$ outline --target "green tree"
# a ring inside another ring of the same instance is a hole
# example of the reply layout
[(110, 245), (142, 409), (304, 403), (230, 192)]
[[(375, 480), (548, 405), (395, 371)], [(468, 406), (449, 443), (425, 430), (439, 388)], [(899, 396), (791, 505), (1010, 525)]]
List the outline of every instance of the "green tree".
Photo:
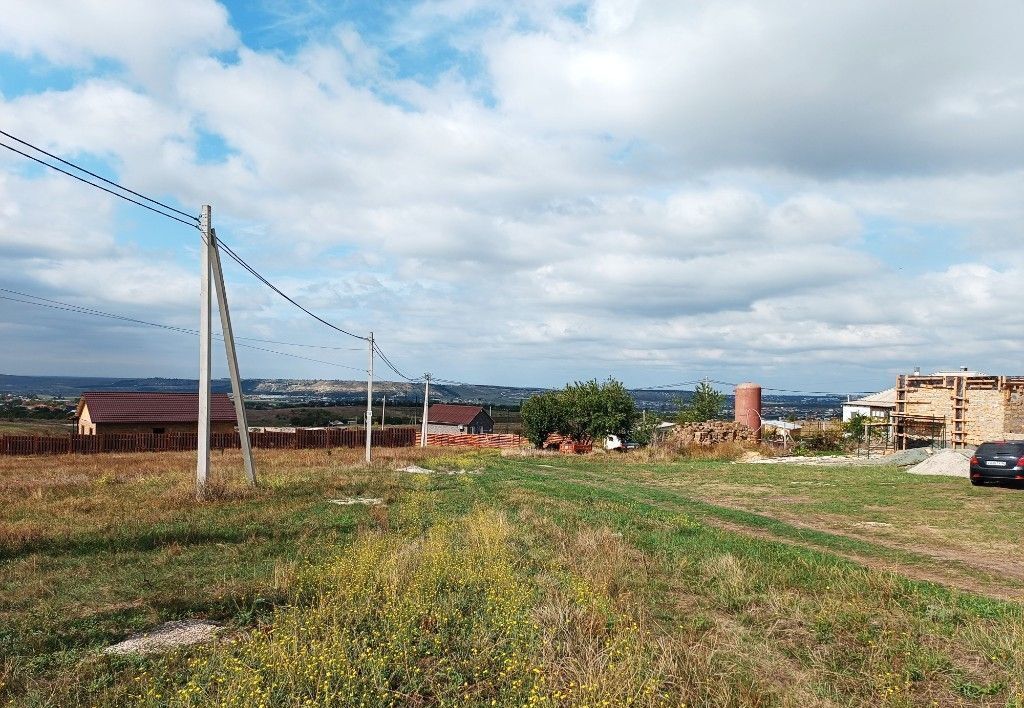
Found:
[(654, 434), (660, 424), (660, 420), (652, 415), (645, 420), (638, 420), (635, 424), (632, 431), (631, 436), (634, 441), (643, 446), (650, 445), (654, 437)]
[(596, 440), (607, 434), (616, 434), (624, 437), (634, 426), (637, 416), (636, 407), (631, 395), (619, 381), (611, 378), (601, 384), (594, 380), (569, 384), (560, 394), (562, 403), (563, 419), (561, 432), (577, 440), (589, 439)]
[(532, 396), (523, 403), (521, 409), (521, 415), (525, 437), (536, 447), (542, 447), (543, 443), (551, 433), (560, 432), (563, 425), (563, 415), (561, 397), (561, 393), (553, 391)]
[(719, 418), (725, 401), (725, 395), (718, 391), (710, 384), (706, 382), (699, 383), (689, 404), (682, 405), (677, 416), (678, 423), (702, 422)]
[(867, 417), (859, 413), (856, 413), (851, 416), (850, 420), (842, 424), (842, 431), (847, 434), (856, 441), (860, 441), (864, 437), (865, 425), (868, 421)]

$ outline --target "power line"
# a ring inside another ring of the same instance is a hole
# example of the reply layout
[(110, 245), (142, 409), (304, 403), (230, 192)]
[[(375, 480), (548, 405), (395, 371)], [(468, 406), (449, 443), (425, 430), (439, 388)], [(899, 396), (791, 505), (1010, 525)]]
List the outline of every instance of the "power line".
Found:
[[(1, 129), (0, 134), (77, 171), (83, 173), (147, 202), (137, 200), (89, 180), (1, 141), (0, 146), (37, 163), (119, 198), (193, 228), (198, 228), (199, 218), (118, 183)], [(241, 267), (288, 302), (319, 322), (343, 334), (364, 341), (369, 338), (354, 333), (332, 323), (303, 306), (276, 286), (234, 251), (227, 243), (219, 241), (225, 252)], [(156, 326), (177, 331), (181, 329), (143, 321), (52, 301), (62, 306), (86, 313), (98, 315), (149, 326)], [(419, 380), (405, 375), (375, 344), (374, 349), (384, 362), (396, 375), (410, 382)], [(327, 347), (242, 337), (236, 339), (288, 345), (332, 349)], [(188, 221), (155, 208), (151, 204), (186, 217)], [(0, 288), (5, 291), (43, 300), (47, 299)], [(333, 347), (337, 350), (349, 350), (341, 347)]]
[[(0, 291), (34, 299), (84, 311), (88, 314), (95, 314), (106, 317), (126, 320), (131, 322), (163, 327), (173, 327), (169, 325), (161, 325), (120, 315), (109, 313), (96, 309), (55, 300), (32, 294), (14, 290), (8, 288), (0, 287)], [(291, 342), (250, 337), (241, 337), (236, 336), (235, 340), (241, 340), (300, 347), (339, 351), (363, 351), (363, 347), (342, 347)], [(197, 330), (186, 330), (192, 333), (197, 333)]]
[[(119, 198), (193, 228), (198, 228), (199, 218), (164, 203), (123, 186), (98, 174), (36, 146), (1, 129), (0, 134), (20, 143), (78, 171), (82, 172), (151, 203), (186, 217), (192, 221), (185, 220), (84, 178), (71, 172), (0, 141), (0, 146), (44, 166)], [(290, 303), (323, 324), (345, 335), (366, 341), (368, 338), (346, 330), (317, 315), (296, 301), (271, 282), (230, 248), (228, 244), (220, 242), (226, 253), (245, 270)]]
[(317, 315), (283, 292), (233, 251), (228, 245), (218, 238), (217, 242), (235, 262), (265, 285), (296, 307), (323, 324), (345, 335), (368, 342), (368, 337), (355, 334), (336, 325)]
[[(809, 391), (761, 386), (762, 391), (814, 396), (834, 396), (867, 394), (874, 393), (873, 391), (846, 392), (824, 391)], [(690, 385), (696, 385), (703, 382), (722, 386), (735, 387), (739, 385), (737, 382), (730, 382), (712, 379), (703, 379), (699, 380), (660, 385), (640, 387), (632, 390), (655, 390), (672, 389)]]
[[(113, 319), (139, 325), (143, 325), (195, 336), (199, 334), (197, 330), (159, 323), (152, 322), (78, 306), (67, 303), (40, 298), (47, 302), (40, 302), (21, 299), (0, 294), (0, 299), (52, 309)], [(313, 358), (288, 352), (284, 352), (245, 343), (237, 343), (237, 346), (246, 348), (299, 359), (364, 373), (365, 369)], [(4, 288), (0, 289), (6, 292), (15, 292)], [(38, 297), (30, 295), (26, 297)], [(215, 336), (222, 338), (219, 334)], [(280, 342), (284, 344), (292, 343)]]
[(64, 164), (98, 179), (119, 189), (185, 217), (192, 219), (198, 223), (198, 217), (161, 202), (131, 189), (62, 158), (5, 131), (0, 130), (0, 134)]
[(186, 221), (178, 217), (155, 208), (132, 198), (119, 193), (81, 177), (50, 163), (22, 151), (5, 143), (0, 142), (0, 146), (38, 163), (75, 179), (109, 194), (142, 207), (152, 212), (186, 225), (192, 228), (197, 228), (197, 224)]
[(409, 382), (416, 382), (422, 380), (422, 377), (414, 378), (408, 376), (401, 372), (388, 358), (381, 350), (378, 345), (374, 341), (374, 351), (379, 355), (382, 360), (395, 374)]

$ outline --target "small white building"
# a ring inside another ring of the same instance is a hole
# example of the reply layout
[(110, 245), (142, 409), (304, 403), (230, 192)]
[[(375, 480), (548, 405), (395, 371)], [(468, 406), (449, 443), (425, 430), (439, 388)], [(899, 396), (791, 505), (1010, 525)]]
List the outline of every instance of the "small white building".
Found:
[(896, 404), (896, 389), (893, 387), (860, 399), (849, 401), (842, 405), (842, 422), (849, 422), (854, 415), (860, 415), (865, 417), (886, 419), (894, 412)]

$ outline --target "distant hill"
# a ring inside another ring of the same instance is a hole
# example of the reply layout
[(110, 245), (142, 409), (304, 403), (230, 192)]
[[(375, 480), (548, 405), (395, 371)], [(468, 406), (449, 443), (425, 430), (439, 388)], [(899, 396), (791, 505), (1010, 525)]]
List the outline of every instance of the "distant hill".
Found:
[[(199, 382), (191, 379), (46, 376), (20, 376), (0, 374), (0, 393), (75, 398), (85, 391), (110, 391), (121, 390), (167, 392), (194, 392)], [(247, 397), (289, 404), (316, 402), (339, 404), (356, 404), (366, 399), (366, 385), (364, 381), (283, 379), (243, 379), (243, 390)], [(465, 385), (433, 384), (430, 399), (453, 403), (471, 403), (500, 406), (518, 406), (523, 400), (546, 389), (487, 385)], [(838, 415), (844, 397), (837, 396), (766, 395), (762, 398), (765, 417), (828, 418)], [(692, 391), (636, 389), (631, 392), (639, 408), (662, 413), (676, 410), (680, 399), (688, 402)], [(423, 386), (419, 383), (379, 381), (374, 383), (375, 394), (385, 394), (394, 404), (422, 402)], [(213, 391), (224, 392), (231, 391), (228, 379), (218, 379), (213, 382)], [(726, 411), (731, 417), (733, 398), (727, 394)]]
[[(67, 398), (76, 397), (85, 391), (112, 391), (123, 390), (157, 392), (194, 392), (199, 384), (195, 379), (44, 376), (21, 376), (0, 374), (0, 393), (62, 397)], [(243, 392), (248, 396), (303, 400), (328, 400), (342, 402), (357, 402), (366, 398), (366, 381), (336, 380), (263, 379), (242, 379)], [(514, 405), (544, 389), (478, 385), (457, 385), (431, 384), (431, 396), (454, 402), (477, 402), (495, 405)], [(374, 394), (385, 394), (394, 399), (422, 400), (423, 385), (418, 383), (375, 381)], [(215, 379), (212, 384), (213, 391), (230, 392), (229, 379)]]

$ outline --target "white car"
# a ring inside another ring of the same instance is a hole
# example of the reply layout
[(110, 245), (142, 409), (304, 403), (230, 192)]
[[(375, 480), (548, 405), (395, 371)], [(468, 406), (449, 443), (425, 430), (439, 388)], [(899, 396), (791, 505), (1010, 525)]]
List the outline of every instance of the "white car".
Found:
[(638, 448), (639, 446), (636, 442), (628, 439), (621, 439), (618, 435), (610, 434), (606, 436), (604, 447), (607, 451), (617, 450), (622, 452)]

